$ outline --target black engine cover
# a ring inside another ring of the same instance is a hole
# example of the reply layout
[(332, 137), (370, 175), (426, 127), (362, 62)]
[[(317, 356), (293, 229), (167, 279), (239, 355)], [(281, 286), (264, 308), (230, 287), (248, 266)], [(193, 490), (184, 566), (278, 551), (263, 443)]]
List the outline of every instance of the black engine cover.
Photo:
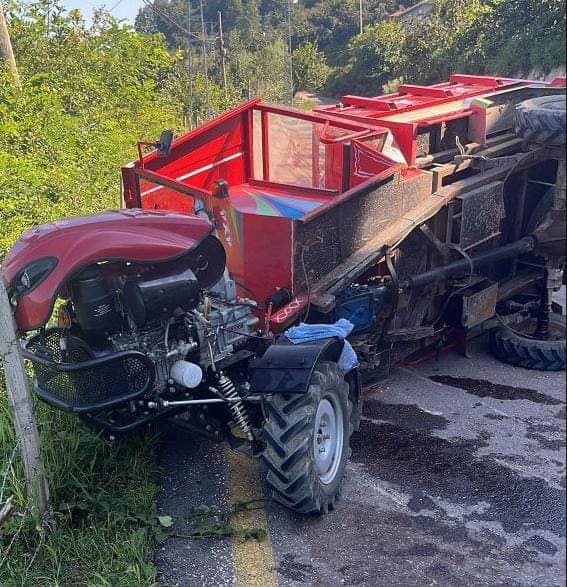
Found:
[(190, 268), (176, 274), (146, 276), (141, 279), (128, 281), (124, 287), (123, 292), (124, 303), (137, 327), (141, 327), (148, 322), (158, 319), (165, 319), (172, 316), (174, 310), (180, 308), (186, 311), (194, 309), (199, 303), (200, 288), (196, 276)]
[(120, 323), (120, 318), (116, 312), (114, 296), (112, 291), (108, 286), (100, 269), (95, 266), (86, 270), (71, 285), (71, 289), (77, 320), (84, 332), (93, 335), (101, 335), (105, 333), (114, 331)]

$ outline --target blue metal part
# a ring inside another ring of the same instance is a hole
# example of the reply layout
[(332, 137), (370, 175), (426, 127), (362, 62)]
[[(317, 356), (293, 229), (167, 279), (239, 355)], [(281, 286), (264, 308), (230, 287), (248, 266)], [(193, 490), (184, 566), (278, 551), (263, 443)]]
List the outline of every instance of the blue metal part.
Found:
[(374, 329), (377, 324), (377, 318), (380, 310), (390, 303), (391, 299), (391, 293), (389, 288), (383, 286), (353, 285), (342, 292), (336, 297), (335, 320), (343, 318), (348, 320), (355, 326), (351, 334), (360, 334)]

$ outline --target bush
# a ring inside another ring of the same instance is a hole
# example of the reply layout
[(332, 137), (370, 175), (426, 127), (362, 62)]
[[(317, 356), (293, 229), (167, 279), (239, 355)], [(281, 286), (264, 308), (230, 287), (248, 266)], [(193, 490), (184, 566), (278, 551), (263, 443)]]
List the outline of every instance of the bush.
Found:
[[(10, 30), (23, 84), (21, 91), (15, 88), (5, 72), (0, 72), (0, 259), (24, 229), (62, 217), (91, 213), (120, 206), (120, 165), (135, 157), (136, 140), (157, 137), (163, 128), (180, 126), (181, 105), (172, 100), (167, 89), (176, 82), (175, 70), (180, 56), (168, 52), (161, 35), (138, 35), (105, 16), (98, 19), (93, 28), (87, 29), (77, 13), (64, 14), (60, 5), (42, 0), (25, 9), (12, 3)], [(0, 502), (10, 495), (15, 496), (17, 513), (0, 530), (0, 585), (154, 585), (155, 573), (150, 561), (155, 523), (154, 443), (149, 439), (139, 439), (110, 448), (75, 419), (40, 404), (36, 409), (54, 509), (54, 525), (48, 533), (38, 530), (28, 513), (21, 465), (14, 450), (15, 442), (0, 366)], [(49, 30), (45, 11), (50, 9)]]
[(319, 49), (317, 44), (309, 42), (294, 50), (293, 54), (294, 76), (295, 91), (304, 90), (311, 92), (315, 92), (322, 88), (326, 83), (330, 74), (330, 68), (327, 63), (325, 55)]
[(340, 76), (336, 77), (333, 85), (335, 91), (344, 89), (350, 93), (360, 93), (364, 95), (375, 95), (380, 93), (382, 86), (394, 78), (400, 77), (404, 71), (407, 59), (405, 52), (405, 32), (399, 23), (385, 21), (373, 26), (367, 27), (362, 34), (355, 36), (351, 41), (348, 48), (348, 61)]

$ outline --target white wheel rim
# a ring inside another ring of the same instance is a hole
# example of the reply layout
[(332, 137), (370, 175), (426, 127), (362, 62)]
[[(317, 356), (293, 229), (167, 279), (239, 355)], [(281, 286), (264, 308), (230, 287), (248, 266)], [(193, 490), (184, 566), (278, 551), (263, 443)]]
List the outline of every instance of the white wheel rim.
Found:
[(338, 402), (333, 398), (324, 398), (319, 403), (315, 418), (314, 439), (313, 447), (315, 467), (319, 476), (321, 483), (325, 485), (331, 484), (336, 477), (342, 459), (343, 447), (343, 425), (342, 408)]

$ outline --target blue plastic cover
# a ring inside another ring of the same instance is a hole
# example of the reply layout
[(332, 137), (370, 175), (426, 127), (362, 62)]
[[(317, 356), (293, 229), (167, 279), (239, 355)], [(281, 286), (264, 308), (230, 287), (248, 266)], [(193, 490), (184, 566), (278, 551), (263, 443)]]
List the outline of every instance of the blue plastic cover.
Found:
[(345, 341), (342, 353), (337, 364), (343, 372), (348, 372), (356, 368), (359, 364), (356, 353), (346, 338), (352, 332), (354, 325), (349, 321), (345, 319), (341, 319), (333, 324), (308, 324), (302, 323), (298, 326), (292, 327), (285, 332), (286, 338), (293, 344), (298, 344), (322, 340), (334, 337), (339, 337)]

